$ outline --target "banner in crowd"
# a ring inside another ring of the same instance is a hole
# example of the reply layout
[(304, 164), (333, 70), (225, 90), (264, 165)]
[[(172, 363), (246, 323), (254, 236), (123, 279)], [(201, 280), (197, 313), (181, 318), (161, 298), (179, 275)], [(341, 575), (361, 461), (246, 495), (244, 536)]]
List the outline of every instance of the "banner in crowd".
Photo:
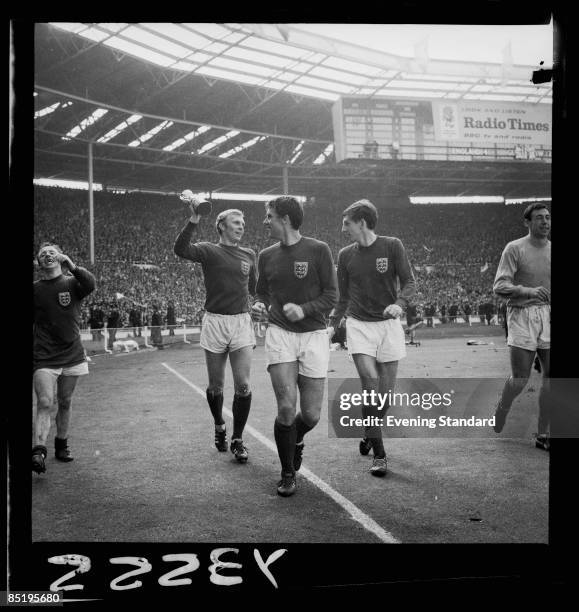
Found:
[(466, 141), (476, 144), (496, 144), (511, 145), (515, 144), (552, 145), (552, 105), (493, 102), (465, 100), (456, 102), (446, 101), (433, 101), (432, 105), (435, 136), (436, 140), (445, 141)]
[(160, 270), (160, 267), (156, 265), (150, 264), (142, 264), (134, 263), (133, 266), (143, 270)]

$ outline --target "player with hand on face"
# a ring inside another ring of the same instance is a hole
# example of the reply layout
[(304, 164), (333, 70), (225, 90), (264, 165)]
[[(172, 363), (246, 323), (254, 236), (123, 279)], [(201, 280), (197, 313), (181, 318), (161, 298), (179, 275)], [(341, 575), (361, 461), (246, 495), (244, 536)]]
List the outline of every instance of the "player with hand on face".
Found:
[(245, 463), (248, 459), (248, 452), (242, 438), (251, 405), (250, 375), (252, 354), (256, 343), (253, 325), (249, 311), (249, 294), (254, 295), (256, 280), (256, 258), (254, 250), (239, 245), (246, 229), (242, 210), (229, 209), (219, 213), (216, 219), (216, 229), (219, 235), (219, 243), (200, 242), (191, 245), (191, 239), (200, 220), (195, 200), (190, 203), (191, 217), (175, 241), (174, 248), (175, 254), (190, 261), (201, 263), (206, 291), (205, 313), (203, 317), (200, 344), (204, 348), (209, 381), (206, 396), (215, 426), (215, 446), (221, 452), (227, 451), (227, 438), (225, 422), (222, 415), (224, 378), (228, 354), (234, 382), (233, 415), (233, 432), (230, 449), (239, 463)]
[[(277, 415), (274, 425), (274, 435), (282, 469), (276, 492), (285, 498), (296, 492), (296, 473), (301, 467), (305, 436), (319, 421), (329, 360), (329, 345), (325, 319), (336, 302), (337, 294), (336, 277), (330, 249), (326, 243), (300, 234), (303, 217), (303, 206), (293, 197), (281, 196), (266, 204), (265, 229), (279, 242), (261, 251), (258, 258), (258, 281), (253, 309), (256, 314), (268, 313), (269, 325), (266, 333), (265, 346), (268, 368), (277, 402)], [(300, 411), (296, 414), (298, 391), (300, 398)]]
[[(47, 454), (46, 442), (51, 426), (51, 410), (56, 396), (58, 407), (56, 418), (55, 456), (59, 461), (68, 462), (73, 460), (68, 445), (68, 434), (71, 417), (71, 401), (79, 376), (88, 374), (88, 366), (80, 335), (81, 314), (81, 301), (96, 289), (95, 277), (87, 270), (75, 265), (69, 257), (63, 253), (59, 246), (46, 241), (41, 245), (37, 255), (37, 262), (43, 278), (33, 283), (34, 315), (33, 338), (33, 385), (37, 401), (34, 422), (34, 436), (32, 454), (32, 470), (39, 474), (46, 471), (45, 461)], [(71, 275), (63, 273), (67, 268)]]
[[(353, 359), (364, 390), (386, 394), (394, 390), (399, 360), (406, 356), (405, 335), (400, 319), (404, 308), (415, 292), (415, 278), (402, 242), (397, 238), (376, 235), (375, 231), (378, 215), (376, 208), (369, 200), (364, 199), (354, 203), (343, 211), (342, 230), (353, 243), (340, 251), (338, 257), (338, 281), (340, 298), (332, 318), (333, 326), (338, 328), (345, 314), (348, 351)], [(360, 453), (365, 456), (373, 448), (374, 458), (370, 473), (376, 476), (385, 476), (387, 469), (386, 456), (380, 427), (365, 427), (365, 438), (360, 443)], [(363, 417), (374, 416), (373, 422), (385, 416), (375, 405), (363, 405)], [(397, 281), (400, 285), (400, 292), (397, 291)]]

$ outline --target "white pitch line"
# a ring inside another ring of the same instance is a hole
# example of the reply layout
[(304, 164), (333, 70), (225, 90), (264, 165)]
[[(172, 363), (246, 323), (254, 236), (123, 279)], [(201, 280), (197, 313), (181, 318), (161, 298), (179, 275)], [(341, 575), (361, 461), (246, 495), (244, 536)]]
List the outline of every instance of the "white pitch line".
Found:
[[(384, 543), (401, 543), (392, 534), (385, 530), (375, 521), (342, 495), (308, 469), (302, 466), (299, 473), (306, 478), (335, 501), (339, 505), (356, 521), (373, 534)], [(270, 450), (277, 454), (277, 448), (275, 444), (257, 430), (247, 424), (245, 430)], [(199, 387), (165, 363), (162, 363), (163, 366), (204, 398), (206, 397), (206, 393)], [(226, 408), (222, 410), (232, 419), (234, 414)]]

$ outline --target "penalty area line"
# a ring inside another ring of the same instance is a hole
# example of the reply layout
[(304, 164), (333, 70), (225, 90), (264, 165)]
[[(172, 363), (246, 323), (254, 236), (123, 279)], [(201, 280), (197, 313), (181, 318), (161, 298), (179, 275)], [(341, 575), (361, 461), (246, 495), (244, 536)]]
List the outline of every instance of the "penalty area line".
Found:
[[(334, 489), (310, 470), (303, 466), (299, 473), (307, 479), (315, 486), (331, 498), (349, 514), (351, 518), (360, 524), (368, 531), (372, 533), (380, 540), (385, 543), (401, 543), (393, 535), (384, 529), (375, 521), (361, 510), (354, 504)], [(251, 426), (246, 424), (245, 429), (249, 434), (260, 442), (271, 451), (277, 454), (277, 446), (265, 436)], [(206, 392), (197, 386), (167, 364), (163, 362), (162, 365), (169, 371), (204, 398), (206, 398)], [(231, 411), (223, 406), (223, 411), (228, 417), (232, 419), (233, 415)]]

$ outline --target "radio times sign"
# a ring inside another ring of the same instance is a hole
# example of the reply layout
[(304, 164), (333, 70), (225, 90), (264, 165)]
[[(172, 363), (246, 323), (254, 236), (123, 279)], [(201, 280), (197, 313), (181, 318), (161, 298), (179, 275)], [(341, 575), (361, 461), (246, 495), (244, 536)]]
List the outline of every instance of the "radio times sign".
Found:
[(515, 104), (496, 102), (463, 101), (461, 102), (433, 101), (432, 105), (435, 139), (442, 141), (459, 141), (486, 144), (517, 144), (552, 145), (552, 105)]

